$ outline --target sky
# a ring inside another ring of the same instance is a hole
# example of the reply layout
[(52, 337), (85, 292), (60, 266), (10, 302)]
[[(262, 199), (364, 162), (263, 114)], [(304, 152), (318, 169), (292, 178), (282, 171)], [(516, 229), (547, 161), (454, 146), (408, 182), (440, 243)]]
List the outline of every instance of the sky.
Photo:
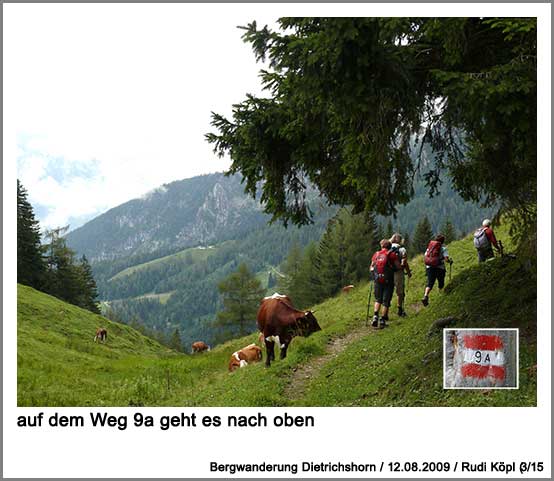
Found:
[(211, 111), (230, 115), (232, 106), (245, 98), (246, 93), (261, 94), (258, 72), (263, 66), (256, 63), (250, 45), (243, 42), (238, 27), (256, 19), (260, 25), (274, 25), (275, 17), (236, 12), (232, 5), (142, 4), (129, 5), (91, 4), (4, 4), (4, 99), (8, 96), (13, 108), (8, 120), (15, 126), (17, 175), (29, 194), (29, 199), (44, 229), (70, 224), (71, 230), (101, 213), (128, 200), (141, 196), (164, 183), (227, 169), (230, 159), (219, 159), (203, 135), (214, 130), (210, 125)]

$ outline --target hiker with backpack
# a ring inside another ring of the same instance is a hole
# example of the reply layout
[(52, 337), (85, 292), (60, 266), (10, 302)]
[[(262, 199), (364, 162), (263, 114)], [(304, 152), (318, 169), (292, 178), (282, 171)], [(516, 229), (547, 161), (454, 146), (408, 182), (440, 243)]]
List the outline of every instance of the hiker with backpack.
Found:
[[(372, 327), (377, 328), (382, 328), (387, 327), (388, 313), (394, 289), (394, 272), (401, 269), (401, 265), (397, 254), (391, 250), (392, 244), (387, 238), (380, 241), (381, 250), (375, 252), (372, 258), (370, 269), (373, 275), (374, 283), (375, 302), (374, 307), (374, 313), (372, 321)], [(380, 318), (381, 305), (383, 308), (383, 313)]]
[(401, 317), (405, 317), (406, 313), (403, 306), (405, 297), (405, 275), (411, 278), (412, 274), (408, 262), (407, 253), (406, 248), (402, 245), (403, 241), (402, 236), (398, 233), (394, 233), (390, 240), (392, 245), (391, 250), (395, 252), (400, 262), (401, 267), (402, 268), (394, 272), (394, 286), (396, 290), (398, 305), (398, 315)]
[(449, 258), (447, 249), (444, 245), (445, 240), (445, 236), (441, 234), (438, 234), (435, 239), (430, 241), (424, 255), (424, 260), (426, 268), (427, 282), (422, 302), (424, 306), (428, 306), (429, 302), (429, 294), (433, 287), (436, 281), (438, 281), (438, 287), (440, 291), (444, 286), (446, 271), (446, 263), (452, 264), (453, 261)]
[(491, 221), (488, 219), (484, 219), (482, 223), (482, 227), (476, 230), (474, 234), (474, 245), (477, 250), (479, 263), (484, 262), (490, 258), (494, 258), (493, 245), (499, 253), (501, 252), (501, 248), (491, 227)]

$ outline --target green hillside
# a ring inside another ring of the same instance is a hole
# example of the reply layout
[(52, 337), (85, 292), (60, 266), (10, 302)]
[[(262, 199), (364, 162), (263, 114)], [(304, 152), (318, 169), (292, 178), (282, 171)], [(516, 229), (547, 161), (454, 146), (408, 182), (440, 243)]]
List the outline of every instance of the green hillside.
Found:
[[(449, 244), (449, 251), (455, 262), (452, 279), (443, 292), (432, 291), (430, 307), (422, 309), (420, 301), (424, 284), (424, 271), (421, 256), (412, 261), (414, 276), (410, 281), (407, 303), (409, 318), (397, 319), (393, 305), (390, 328), (374, 331), (365, 325), (368, 284), (358, 285), (349, 295), (340, 295), (313, 307), (323, 330), (307, 338), (295, 338), (285, 361), (276, 360), (268, 370), (260, 362), (231, 374), (227, 373), (227, 363), (233, 351), (257, 340), (256, 334), (222, 344), (211, 351), (200, 355), (170, 355), (154, 342), (144, 338), (128, 327), (114, 324), (25, 287), (20, 287), (18, 355), (19, 369), (19, 386), (18, 397), (20, 405), (88, 405), (261, 406), (313, 405), (318, 406), (459, 406), (463, 405), (536, 406), (536, 264), (524, 258), (497, 258), (479, 266), (470, 238)], [(455, 316), (458, 320), (454, 327), (518, 327), (520, 331), (520, 390), (442, 390), (442, 331), (430, 329), (434, 321), (445, 316)], [(91, 341), (97, 324), (107, 325), (112, 335), (106, 345), (96, 345)], [(498, 229), (498, 233), (510, 251), (506, 229)]]
[[(18, 405), (73, 405), (104, 404), (94, 391), (103, 390), (108, 385), (117, 391), (117, 386), (125, 384), (124, 367), (133, 363), (137, 366), (161, 357), (174, 356), (168, 349), (126, 325), (112, 322), (100, 316), (23, 285), (18, 285)], [(106, 343), (94, 343), (94, 337), (97, 327), (105, 327), (109, 331)]]
[[(215, 253), (218, 250), (212, 246), (208, 247), (197, 247), (184, 249), (174, 254), (165, 256), (126, 268), (119, 272), (107, 281), (113, 281), (132, 274), (139, 271), (155, 267), (170, 265), (182, 260), (189, 264), (204, 260), (211, 255)], [(225, 241), (222, 245), (226, 245)]]

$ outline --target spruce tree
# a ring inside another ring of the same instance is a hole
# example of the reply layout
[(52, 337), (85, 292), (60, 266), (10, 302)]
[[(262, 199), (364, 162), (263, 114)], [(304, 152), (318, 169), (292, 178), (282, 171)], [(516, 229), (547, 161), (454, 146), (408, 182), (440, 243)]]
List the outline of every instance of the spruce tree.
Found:
[(441, 233), (445, 236), (445, 243), (447, 244), (457, 239), (457, 235), (456, 230), (453, 224), (450, 219), (447, 219), (441, 229)]
[(385, 234), (385, 238), (390, 239), (392, 236), (394, 232), (392, 221), (389, 219), (386, 226)]
[(243, 39), (251, 45), (257, 60), (266, 60), (268, 67), (260, 73), (264, 96), (249, 95), (232, 109), (232, 118), (212, 113), (214, 131), (206, 136), (220, 156), (228, 155), (232, 161), (230, 173), (241, 173), (248, 193), (254, 197), (261, 189), (265, 211), (277, 219), (303, 225), (313, 214), (305, 198), (313, 185), (330, 204), (353, 205), (356, 211), (368, 210), (387, 217), (414, 196), (414, 174), (420, 169), (425, 152), (422, 146), (437, 155), (427, 156), (425, 179), (430, 195), (437, 194), (443, 173), (451, 176), (455, 188), (465, 200), (500, 202), (504, 207), (529, 208), (536, 204), (537, 40), (537, 18), (428, 18), (420, 17), (392, 18), (280, 17), (274, 29), (252, 22), (244, 27)]
[(298, 276), (302, 263), (302, 250), (298, 243), (294, 243), (281, 267), (283, 277), (278, 280), (278, 291), (282, 294), (288, 295), (294, 301), (296, 301), (294, 294), (298, 289)]
[(225, 328), (230, 328), (230, 330), (238, 330), (239, 335), (245, 335), (254, 329), (257, 310), (264, 293), (264, 290), (260, 282), (250, 270), (245, 263), (241, 263), (236, 271), (232, 273), (218, 285), (219, 291), (223, 298), (223, 311), (218, 312), (216, 325)]
[(383, 226), (381, 223), (377, 223), (376, 225), (374, 242), (373, 243), (373, 251), (381, 250), (380, 249), (380, 241), (386, 237)]
[(41, 240), (39, 223), (35, 218), (32, 206), (27, 199), (27, 192), (18, 179), (17, 182), (17, 282), (30, 286), (36, 289), (42, 289), (45, 281), (46, 267), (43, 255), (43, 250), (41, 246)]
[(346, 237), (346, 284), (351, 284), (363, 279), (368, 279), (369, 267), (375, 242), (375, 223), (374, 216), (361, 213), (355, 215), (351, 215), (350, 221), (347, 226)]
[(345, 285), (347, 276), (346, 269), (346, 227), (345, 223), (348, 213), (342, 208), (334, 218), (329, 221), (327, 229), (323, 235), (319, 245), (318, 254), (319, 272), (319, 276), (321, 284), (321, 292), (324, 297), (330, 297), (340, 290), (341, 287)]
[(98, 292), (96, 283), (92, 273), (92, 270), (85, 255), (83, 255), (80, 260), (81, 288), (81, 298), (78, 305), (95, 313), (100, 314), (100, 312), (97, 301), (98, 296)]
[(413, 239), (411, 243), (412, 245), (412, 251), (414, 256), (420, 254), (424, 253), (430, 240), (432, 240), (433, 236), (433, 232), (428, 217), (424, 216), (417, 225), (415, 230)]
[(183, 352), (183, 348), (181, 336), (179, 328), (175, 328), (169, 340), (169, 347), (174, 350), (179, 352)]
[(321, 283), (319, 277), (318, 248), (316, 243), (312, 242), (303, 250), (302, 261), (296, 277), (295, 284), (297, 290), (294, 293), (294, 301), (297, 308), (304, 309), (311, 307), (318, 302), (323, 299), (321, 291)]

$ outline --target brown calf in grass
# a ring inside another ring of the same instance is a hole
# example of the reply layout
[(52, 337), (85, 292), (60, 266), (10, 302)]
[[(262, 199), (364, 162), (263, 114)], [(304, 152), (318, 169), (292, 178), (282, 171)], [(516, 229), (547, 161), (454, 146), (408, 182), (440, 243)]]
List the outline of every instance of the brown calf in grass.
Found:
[(192, 352), (195, 353), (206, 351), (208, 351), (211, 349), (210, 348), (207, 344), (202, 341), (199, 341), (192, 343)]
[(229, 362), (228, 370), (231, 372), (240, 367), (244, 367), (248, 365), (248, 363), (262, 361), (262, 349), (255, 344), (251, 344), (233, 353)]
[(107, 340), (107, 329), (103, 328), (97, 328), (96, 333), (94, 340), (94, 342), (97, 342), (97, 340), (101, 340), (99, 341), (104, 342)]

